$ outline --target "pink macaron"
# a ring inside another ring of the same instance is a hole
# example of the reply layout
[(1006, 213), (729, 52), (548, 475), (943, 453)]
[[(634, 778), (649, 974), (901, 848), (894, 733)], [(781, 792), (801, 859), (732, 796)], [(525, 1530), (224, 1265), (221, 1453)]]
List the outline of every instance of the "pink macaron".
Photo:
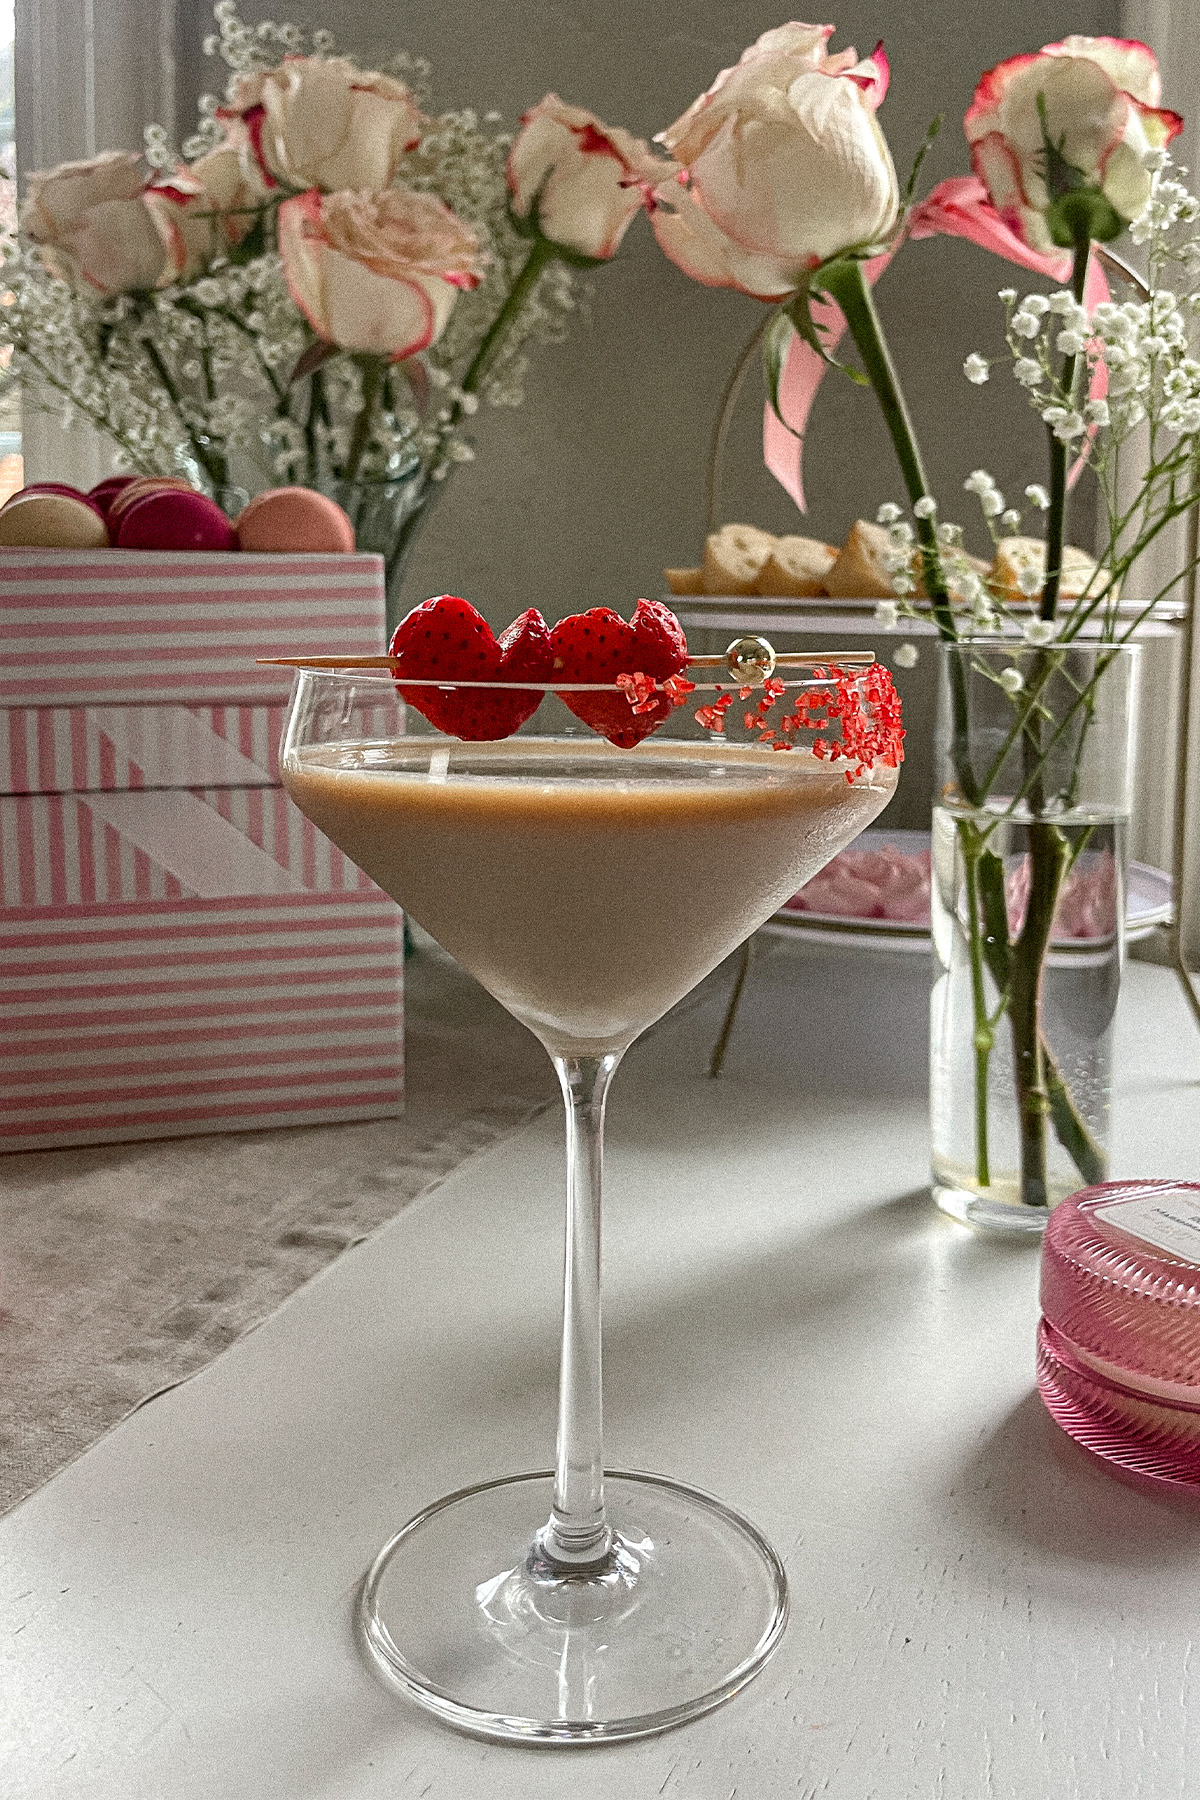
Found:
[(167, 491), (191, 493), (196, 491), (189, 482), (182, 477), (172, 476), (142, 476), (120, 489), (110, 500), (107, 511), (110, 527), (115, 538), (121, 518), (138, 501), (152, 494)]
[(103, 479), (90, 489), (87, 496), (99, 507), (106, 517), (117, 495), (138, 481), (139, 477), (132, 475), (115, 475)]
[(117, 548), (168, 551), (232, 551), (238, 546), (234, 529), (215, 501), (200, 493), (170, 488), (146, 494), (123, 511), (116, 529)]
[(103, 513), (91, 500), (63, 484), (46, 484), (19, 491), (0, 508), (0, 546), (91, 550), (106, 547), (110, 540)]
[(237, 538), (241, 549), (247, 552), (266, 552), (349, 553), (355, 549), (354, 529), (345, 511), (326, 495), (304, 487), (283, 487), (261, 493), (249, 502), (236, 521)]

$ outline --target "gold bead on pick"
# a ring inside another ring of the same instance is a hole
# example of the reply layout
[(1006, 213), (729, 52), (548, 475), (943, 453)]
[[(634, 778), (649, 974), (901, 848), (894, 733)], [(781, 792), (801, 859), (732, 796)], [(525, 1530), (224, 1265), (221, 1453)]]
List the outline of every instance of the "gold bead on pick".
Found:
[(725, 654), (726, 666), (731, 677), (741, 686), (759, 687), (763, 685), (773, 673), (776, 665), (775, 651), (769, 641), (760, 636), (745, 636), (731, 642)]

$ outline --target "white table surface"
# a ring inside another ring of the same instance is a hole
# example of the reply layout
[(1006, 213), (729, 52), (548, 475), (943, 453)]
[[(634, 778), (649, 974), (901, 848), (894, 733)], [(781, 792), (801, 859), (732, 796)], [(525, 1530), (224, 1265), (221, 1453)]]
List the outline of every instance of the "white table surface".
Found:
[[(201, 1375), (143, 1408), (0, 1524), (0, 1791), (6, 1800), (507, 1800), (816, 1800), (1166, 1800), (1200, 1793), (1200, 1709), (1192, 1698), (1192, 1635), (1200, 1618), (1200, 1507), (1136, 1491), (1101, 1472), (1049, 1423), (1033, 1391), (1037, 1250), (981, 1240), (933, 1213), (925, 1192), (924, 965), (917, 959), (787, 947), (760, 966), (722, 1082), (702, 1074), (721, 993), (635, 1049), (613, 1092), (606, 1242), (606, 1365), (610, 1462), (662, 1470), (721, 1493), (764, 1526), (787, 1562), (794, 1611), (780, 1652), (748, 1691), (701, 1721), (635, 1745), (562, 1752), (488, 1745), (456, 1735), (377, 1686), (356, 1653), (350, 1624), (357, 1580), (381, 1541), (418, 1506), (465, 1482), (551, 1461), (560, 1256), (559, 1121), (549, 1113), (466, 1163), (368, 1243), (348, 1253)], [(1200, 1177), (1200, 1043), (1166, 969), (1132, 964), (1121, 1003), (1116, 1173)]]

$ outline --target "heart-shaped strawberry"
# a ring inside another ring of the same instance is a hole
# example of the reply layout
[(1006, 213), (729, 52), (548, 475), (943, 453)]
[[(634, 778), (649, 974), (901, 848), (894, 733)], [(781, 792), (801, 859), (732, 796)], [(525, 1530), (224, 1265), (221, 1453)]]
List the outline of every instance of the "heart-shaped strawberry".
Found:
[[(614, 683), (619, 675), (645, 674), (661, 681), (681, 673), (687, 665), (686, 637), (676, 616), (659, 602), (639, 599), (632, 621), (627, 623), (612, 609), (601, 607), (562, 620), (550, 630), (554, 677), (574, 682)], [(561, 698), (576, 716), (619, 748), (632, 748), (670, 716), (673, 701), (666, 695), (656, 695), (640, 705), (637, 713), (626, 694), (562, 693)]]
[[(498, 640), (481, 614), (462, 597), (443, 595), (422, 601), (395, 629), (388, 654), (400, 662), (402, 674), (421, 679), (502, 683), (505, 679), (544, 682), (551, 678), (553, 662), (549, 631), (540, 613), (530, 608), (510, 624)], [(536, 711), (543, 695), (527, 689), (498, 686), (495, 693), (478, 688), (415, 688), (396, 681), (401, 697), (441, 731), (466, 741), (490, 741), (508, 737)]]

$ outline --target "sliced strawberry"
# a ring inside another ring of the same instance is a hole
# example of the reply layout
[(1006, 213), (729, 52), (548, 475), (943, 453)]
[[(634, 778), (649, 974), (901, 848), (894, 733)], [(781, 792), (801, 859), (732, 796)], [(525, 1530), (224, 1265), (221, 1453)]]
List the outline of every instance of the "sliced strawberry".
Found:
[[(443, 595), (421, 602), (395, 629), (388, 654), (400, 661), (403, 673), (422, 680), (501, 682), (504, 678), (538, 682), (550, 680), (553, 663), (549, 631), (540, 613), (530, 608), (511, 623), (497, 640), (483, 616), (461, 597)], [(498, 687), (495, 694), (478, 688), (416, 688), (397, 682), (401, 697), (440, 730), (465, 741), (494, 741), (512, 735), (538, 708), (542, 695), (528, 689)]]
[[(659, 602), (640, 599), (631, 622), (626, 622), (612, 609), (601, 607), (562, 620), (550, 631), (554, 676), (573, 682), (613, 683), (619, 675), (645, 674), (661, 681), (683, 671), (688, 661), (685, 634), (676, 616)], [(659, 694), (646, 703), (646, 710), (635, 712), (625, 694), (563, 693), (561, 698), (576, 716), (619, 748), (632, 748), (671, 715), (671, 697)]]

